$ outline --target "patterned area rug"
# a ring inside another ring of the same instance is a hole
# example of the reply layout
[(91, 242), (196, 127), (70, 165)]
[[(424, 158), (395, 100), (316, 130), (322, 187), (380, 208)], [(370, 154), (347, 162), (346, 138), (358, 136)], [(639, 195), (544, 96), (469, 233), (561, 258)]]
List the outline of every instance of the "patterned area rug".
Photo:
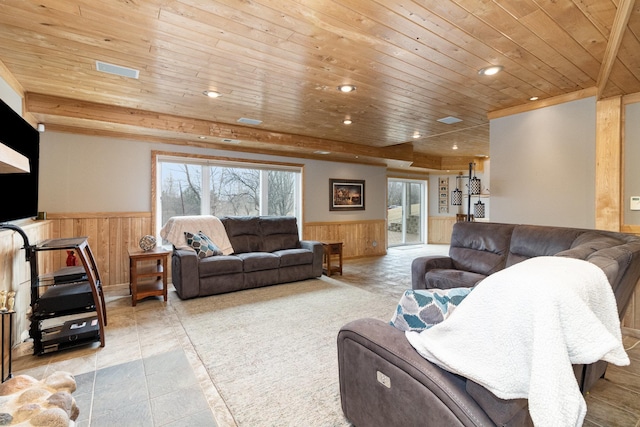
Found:
[(238, 425), (242, 427), (281, 426), (346, 426), (351, 425), (343, 416), (340, 404), (336, 340), (340, 327), (352, 320), (368, 317), (390, 320), (399, 299), (373, 293), (324, 276), (322, 278), (172, 303), (184, 328), (198, 355)]

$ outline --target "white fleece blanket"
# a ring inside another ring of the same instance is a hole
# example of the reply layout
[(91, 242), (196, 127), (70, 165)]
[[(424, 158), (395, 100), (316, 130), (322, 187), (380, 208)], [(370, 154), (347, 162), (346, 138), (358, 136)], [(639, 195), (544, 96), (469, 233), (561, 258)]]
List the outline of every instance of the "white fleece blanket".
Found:
[(586, 414), (586, 403), (580, 391), (571, 364), (590, 364), (601, 359), (622, 366), (631, 363), (622, 345), (621, 330), (615, 298), (610, 285), (603, 271), (587, 261), (562, 257), (534, 257), (491, 275), (478, 284), (446, 320), (422, 332), (406, 332), (407, 339), (422, 356), (446, 370), (457, 373), (482, 385), (502, 399), (525, 398), (529, 399), (529, 410), (535, 426), (581, 426)]
[(223, 224), (218, 217), (210, 215), (195, 215), (193, 216), (181, 216), (171, 217), (163, 227), (160, 232), (160, 236), (171, 243), (178, 249), (182, 249), (193, 250), (187, 243), (184, 232), (190, 232), (195, 234), (201, 231), (211, 239), (226, 256), (234, 252)]

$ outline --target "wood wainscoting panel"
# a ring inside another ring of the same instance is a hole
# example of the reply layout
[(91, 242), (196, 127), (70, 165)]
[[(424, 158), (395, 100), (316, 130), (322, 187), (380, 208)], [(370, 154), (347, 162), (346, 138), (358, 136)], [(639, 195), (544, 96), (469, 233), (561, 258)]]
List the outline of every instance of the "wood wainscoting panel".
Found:
[[(138, 248), (140, 238), (145, 235), (154, 234), (151, 227), (151, 212), (109, 212), (107, 213), (71, 213), (59, 214), (49, 213), (48, 218), (53, 224), (53, 238), (75, 237), (84, 236), (88, 237), (89, 245), (94, 255), (104, 286), (120, 284), (129, 282), (129, 269), (128, 248)], [(59, 252), (52, 260), (54, 269), (59, 268), (65, 265), (66, 253)]]
[[(23, 248), (25, 243), (19, 233), (11, 230), (0, 230), (0, 289), (16, 292), (14, 308), (16, 312), (12, 337), (12, 344), (20, 342), (22, 333), (29, 329), (30, 322), (27, 315), (31, 301), (31, 268), (30, 263), (26, 261), (26, 254)], [(11, 223), (22, 228), (29, 240), (29, 245), (34, 245), (51, 237), (53, 228), (51, 221), (43, 221), (23, 220)], [(42, 266), (38, 265), (41, 274), (45, 272)]]
[(453, 225), (456, 221), (456, 217), (442, 216), (436, 217), (428, 217), (428, 243), (433, 244), (450, 244)]
[(344, 259), (373, 256), (381, 256), (386, 254), (386, 241), (387, 233), (385, 220), (367, 220), (363, 221), (335, 222), (321, 222), (305, 223), (303, 226), (302, 235), (304, 240), (327, 241), (339, 241), (343, 242), (343, 255)]

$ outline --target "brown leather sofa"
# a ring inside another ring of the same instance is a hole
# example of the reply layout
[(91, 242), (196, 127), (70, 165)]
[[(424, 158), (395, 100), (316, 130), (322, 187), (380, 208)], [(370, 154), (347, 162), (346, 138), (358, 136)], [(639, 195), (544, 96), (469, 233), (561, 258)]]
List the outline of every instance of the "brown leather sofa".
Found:
[[(426, 360), (410, 345), (403, 332), (387, 323), (374, 319), (359, 319), (344, 325), (338, 335), (338, 354), (341, 401), (344, 414), (356, 426), (524, 426), (532, 425), (526, 399), (502, 400), (472, 381), (444, 370)], [(640, 277), (640, 237), (621, 233), (571, 228), (474, 222), (461, 222), (454, 225), (449, 256), (428, 256), (415, 259), (412, 265), (412, 288), (419, 289), (465, 287), (473, 286), (489, 275), (526, 259), (538, 256), (563, 256), (583, 259), (593, 263), (604, 271), (613, 289), (621, 320)], [(590, 365), (574, 365), (574, 372), (582, 392), (586, 393), (597, 380), (604, 375), (607, 364), (601, 361)]]
[(220, 218), (233, 249), (233, 253), (201, 258), (192, 250), (174, 248), (172, 255), (172, 282), (180, 299), (187, 299), (307, 279), (321, 276), (323, 251), (322, 244), (316, 241), (301, 241), (299, 238), (296, 217), (260, 216), (248, 216), (246, 217), (226, 217)]

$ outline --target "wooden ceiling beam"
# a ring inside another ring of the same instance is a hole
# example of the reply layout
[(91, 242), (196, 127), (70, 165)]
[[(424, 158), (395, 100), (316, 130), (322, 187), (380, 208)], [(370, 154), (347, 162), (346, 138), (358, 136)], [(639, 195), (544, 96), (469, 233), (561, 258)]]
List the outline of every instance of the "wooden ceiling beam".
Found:
[(413, 162), (413, 147), (411, 143), (407, 143), (384, 147), (372, 147), (299, 135), (281, 133), (250, 127), (235, 125), (129, 108), (34, 93), (27, 93), (25, 97), (25, 108), (32, 114), (67, 117), (85, 120), (104, 122), (181, 134), (193, 135), (195, 137), (203, 136), (224, 139), (232, 139), (260, 143), (271, 146), (275, 151), (279, 147), (292, 147), (305, 152), (323, 151), (392, 160)]
[(614, 20), (597, 80), (598, 98), (601, 98), (609, 79), (610, 74), (617, 57), (620, 45), (628, 24), (636, 0), (620, 0), (618, 6)]

